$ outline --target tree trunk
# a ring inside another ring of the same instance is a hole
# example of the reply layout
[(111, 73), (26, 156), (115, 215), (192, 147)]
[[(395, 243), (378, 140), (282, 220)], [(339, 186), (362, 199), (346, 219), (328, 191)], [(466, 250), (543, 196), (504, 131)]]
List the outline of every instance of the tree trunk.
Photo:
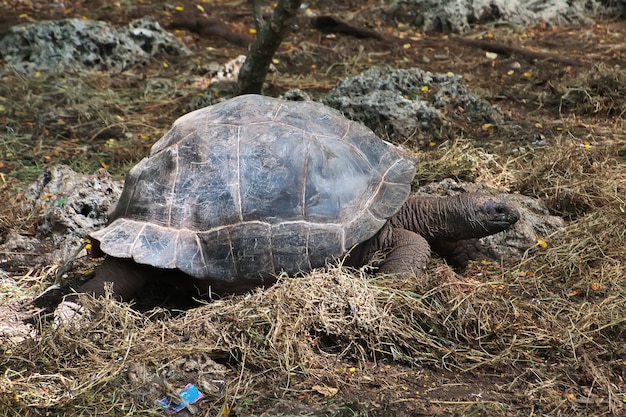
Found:
[(257, 39), (252, 45), (238, 77), (238, 94), (244, 94), (254, 93), (260, 94), (271, 63), (272, 58), (288, 31), (290, 22), (297, 14), (302, 0), (279, 0), (279, 1), (270, 18), (257, 32)]

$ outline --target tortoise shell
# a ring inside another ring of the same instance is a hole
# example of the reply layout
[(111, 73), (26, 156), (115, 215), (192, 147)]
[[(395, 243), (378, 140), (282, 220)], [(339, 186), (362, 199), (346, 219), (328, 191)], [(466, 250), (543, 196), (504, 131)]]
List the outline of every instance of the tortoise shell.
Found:
[(353, 246), (372, 237), (405, 202), (415, 170), (414, 161), (361, 124), (348, 120), (337, 111), (315, 102), (292, 102), (256, 95), (244, 95), (187, 114), (178, 119), (164, 137), (154, 144), (149, 155), (132, 168), (127, 177), (122, 194), (106, 228), (91, 234), (91, 238), (108, 255), (160, 268), (177, 269), (195, 278), (232, 282), (261, 279), (284, 271), (289, 274), (310, 270), (344, 254)]

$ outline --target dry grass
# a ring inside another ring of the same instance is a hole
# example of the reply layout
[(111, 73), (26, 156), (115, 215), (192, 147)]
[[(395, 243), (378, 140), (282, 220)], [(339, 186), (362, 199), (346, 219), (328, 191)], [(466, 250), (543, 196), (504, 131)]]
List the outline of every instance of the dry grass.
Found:
[[(0, 380), (1, 400), (7, 415), (16, 415), (28, 409), (64, 409), (72, 406), (86, 414), (105, 405), (117, 414), (129, 413), (137, 406), (154, 408), (144, 395), (150, 392), (152, 401), (161, 394), (164, 380), (177, 386), (191, 380), (207, 386), (207, 381), (226, 379), (226, 392), (209, 397), (214, 416), (224, 403), (243, 401), (269, 389), (280, 396), (295, 386), (320, 384), (341, 389), (355, 383), (336, 369), (337, 363), (353, 363), (365, 373), (368, 363), (377, 362), (439, 367), (462, 373), (496, 372), (511, 375), (505, 388), (556, 413), (586, 416), (590, 409), (615, 416), (622, 412), (626, 391), (624, 376), (626, 301), (626, 240), (623, 191), (626, 171), (616, 149), (578, 149), (562, 143), (560, 148), (529, 156), (515, 174), (525, 192), (554, 197), (547, 200), (552, 209), (573, 219), (559, 234), (547, 238), (548, 248), (532, 250), (520, 262), (503, 266), (474, 264), (462, 276), (440, 264), (414, 282), (333, 267), (296, 279), (282, 279), (276, 286), (247, 295), (218, 300), (172, 317), (165, 309), (142, 314), (110, 300), (87, 300), (94, 312), (91, 320), (57, 330), (44, 326), (39, 337), (5, 348), (3, 361), (4, 375)], [(224, 364), (203, 367), (203, 373), (188, 364), (201, 354)], [(561, 201), (565, 189), (569, 192), (570, 209), (563, 211)], [(462, 146), (464, 159), (483, 151)], [(445, 149), (438, 157), (447, 157), (461, 153)], [(551, 156), (553, 151), (568, 157), (557, 160)]]
[(11, 105), (6, 107), (2, 115), (3, 124), (7, 125), (0, 138), (4, 169), (8, 172), (3, 181), (17, 181), (18, 186), (23, 186), (35, 180), (46, 164), (63, 163), (78, 171), (92, 172), (103, 165), (111, 170), (113, 175), (120, 176), (128, 170), (170, 126), (172, 120), (185, 111), (181, 100), (189, 91), (175, 81), (179, 79), (172, 71), (154, 66), (151, 80), (146, 82), (141, 74), (127, 73), (114, 75), (97, 73), (86, 76), (69, 76), (64, 78), (43, 74), (38, 78), (22, 76), (18, 74), (4, 74), (0, 88), (0, 97), (11, 97)]
[(626, 74), (622, 71), (618, 71), (603, 64), (598, 64), (593, 71), (583, 72), (573, 83), (557, 84), (554, 89), (554, 96), (559, 102), (559, 110), (566, 113), (571, 111), (575, 113), (590, 114), (598, 113), (610, 117), (623, 117), (626, 111), (626, 94), (623, 90), (626, 80)]
[[(153, 400), (190, 381), (208, 394), (200, 415), (217, 416), (225, 404), (238, 405), (237, 415), (253, 415), (267, 398), (284, 398), (328, 404), (345, 401), (324, 415), (368, 415), (367, 408), (347, 405), (351, 392), (377, 392), (386, 386), (373, 369), (381, 364), (451, 372), (453, 382), (481, 378), (491, 387), (496, 407), (484, 406), (483, 415), (621, 415), (626, 401), (626, 165), (624, 144), (588, 147), (562, 137), (544, 148), (517, 154), (477, 146), (468, 140), (445, 144), (426, 155), (416, 181), (421, 184), (448, 176), (469, 180), (478, 179), (544, 200), (552, 212), (568, 219), (568, 225), (554, 236), (545, 236), (547, 248), (531, 248), (522, 260), (498, 265), (473, 264), (461, 274), (435, 260), (424, 276), (414, 280), (372, 275), (366, 270), (353, 271), (334, 266), (294, 279), (283, 279), (275, 286), (246, 295), (221, 299), (183, 312), (157, 309), (142, 313), (111, 300), (84, 299), (92, 318), (55, 329), (43, 322), (36, 337), (0, 340), (0, 415), (162, 415)], [(12, 77), (0, 89), (0, 95), (21, 97), (5, 116), (11, 131), (0, 138), (7, 170), (1, 196), (7, 201), (49, 162), (71, 162), (87, 172), (105, 163), (122, 173), (167, 127), (184, 106), (184, 100), (172, 101), (171, 96), (190, 97), (197, 92), (174, 74), (160, 74), (177, 82), (156, 88), (130, 75), (99, 76), (74, 83)], [(602, 74), (582, 76), (577, 84), (559, 94), (558, 106), (585, 103), (579, 110), (615, 116), (614, 125), (621, 125), (623, 75)], [(19, 290), (3, 297), (5, 303), (24, 301), (44, 287), (53, 270), (18, 271), (10, 278)], [(472, 414), (471, 405), (452, 399), (447, 412), (456, 415)], [(3, 230), (13, 227), (20, 216), (7, 208), (0, 215)], [(336, 397), (311, 399), (316, 386), (340, 389)], [(26, 140), (34, 138), (29, 158), (23, 158)], [(77, 136), (90, 138), (87, 143), (71, 145)], [(423, 400), (422, 414), (432, 412), (428, 400)], [(225, 381), (225, 391), (215, 388)], [(359, 371), (360, 379), (349, 376)]]

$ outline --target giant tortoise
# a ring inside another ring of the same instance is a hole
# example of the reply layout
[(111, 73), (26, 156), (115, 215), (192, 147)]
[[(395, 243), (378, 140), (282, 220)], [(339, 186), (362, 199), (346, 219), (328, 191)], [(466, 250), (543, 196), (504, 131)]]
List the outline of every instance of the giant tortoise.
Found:
[(315, 102), (293, 102), (257, 95), (244, 95), (186, 114), (177, 120), (166, 135), (153, 145), (150, 155), (130, 170), (119, 203), (111, 214), (108, 226), (89, 235), (95, 247), (108, 255), (93, 278), (82, 286), (78, 291), (102, 295), (105, 282), (111, 282), (114, 295), (124, 299), (132, 298), (140, 289), (158, 276), (171, 280), (191, 279), (194, 284), (218, 291), (238, 292), (273, 282), (281, 272), (293, 275), (323, 266), (326, 262), (343, 259), (347, 265), (358, 266), (372, 262), (383, 273), (419, 273), (429, 258), (432, 245), (482, 237), (505, 230), (519, 219), (518, 211), (505, 200), (485, 194), (469, 193), (451, 197), (409, 197), (416, 161), (359, 123), (347, 119), (338, 112)]

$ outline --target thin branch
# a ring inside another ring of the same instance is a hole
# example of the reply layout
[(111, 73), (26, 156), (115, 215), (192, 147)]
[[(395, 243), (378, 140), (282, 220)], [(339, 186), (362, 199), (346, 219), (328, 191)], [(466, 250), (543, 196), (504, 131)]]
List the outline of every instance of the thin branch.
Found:
[(258, 34), (261, 30), (262, 30), (264, 22), (262, 13), (260, 0), (250, 0), (250, 1), (253, 11), (254, 22), (255, 28)]

